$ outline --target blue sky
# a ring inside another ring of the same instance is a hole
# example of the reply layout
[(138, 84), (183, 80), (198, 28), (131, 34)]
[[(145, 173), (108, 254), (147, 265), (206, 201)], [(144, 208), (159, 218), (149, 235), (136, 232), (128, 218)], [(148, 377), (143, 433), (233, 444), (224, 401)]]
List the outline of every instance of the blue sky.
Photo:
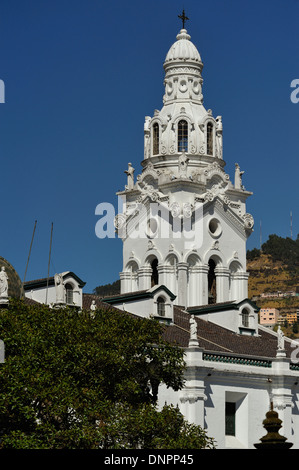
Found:
[(248, 241), (247, 248), (259, 247), (261, 220), (263, 243), (272, 232), (284, 237), (290, 236), (290, 211), (293, 215), (293, 238), (299, 232), (298, 205), (299, 105), (291, 102), (291, 80), (299, 79), (298, 0), (216, 0), (212, 2), (165, 0), (161, 1), (79, 0), (0, 0), (0, 78), (5, 84), (5, 103), (0, 105), (0, 175), (2, 200), (0, 222), (0, 255), (9, 261), (23, 280), (35, 219), (37, 224), (26, 280), (47, 277), (51, 225), (53, 221), (53, 239), (50, 275), (67, 270), (73, 271), (86, 282), (85, 292), (90, 292), (98, 285), (116, 281), (122, 268), (122, 242), (116, 238), (101, 240), (95, 236), (96, 204), (107, 202), (117, 205), (116, 191), (125, 188), (127, 162), (131, 161), (138, 175), (141, 171), (140, 161), (143, 157), (143, 118), (162, 108), (164, 59), (181, 26), (178, 16), (184, 8), (188, 17), (187, 28), (203, 59), (203, 90), (205, 107), (213, 110), (213, 116), (222, 115), (224, 130), (224, 156), (227, 171), (233, 179), (235, 161), (244, 171), (243, 184), (255, 194), (248, 199), (247, 209), (255, 218), (255, 230)]

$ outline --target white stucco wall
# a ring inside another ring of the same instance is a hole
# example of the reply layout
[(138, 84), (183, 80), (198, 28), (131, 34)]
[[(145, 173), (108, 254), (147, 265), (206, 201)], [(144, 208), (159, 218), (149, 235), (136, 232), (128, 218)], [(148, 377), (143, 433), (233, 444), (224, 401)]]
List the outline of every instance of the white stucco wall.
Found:
[[(259, 443), (261, 438), (267, 433), (263, 426), (263, 422), (270, 407), (270, 397), (277, 394), (281, 400), (282, 405), (274, 408), (282, 422), (282, 427), (279, 432), (287, 438), (288, 442), (293, 443), (292, 449), (299, 449), (299, 443), (298, 435), (299, 429), (298, 395), (297, 373), (288, 370), (286, 377), (278, 373), (276, 366), (271, 368), (233, 364), (216, 363), (208, 361), (202, 361), (203, 367), (199, 367), (197, 371), (197, 380), (187, 380), (185, 388), (181, 391), (176, 392), (161, 385), (159, 389), (159, 402), (160, 408), (164, 403), (177, 405), (188, 420), (203, 427), (207, 432), (208, 436), (214, 438), (218, 449), (255, 449), (254, 444)], [(236, 436), (225, 436), (225, 405), (226, 401), (236, 402), (237, 406), (236, 413)], [(189, 395), (190, 400), (184, 403), (181, 398)], [(276, 383), (285, 385), (276, 387)]]

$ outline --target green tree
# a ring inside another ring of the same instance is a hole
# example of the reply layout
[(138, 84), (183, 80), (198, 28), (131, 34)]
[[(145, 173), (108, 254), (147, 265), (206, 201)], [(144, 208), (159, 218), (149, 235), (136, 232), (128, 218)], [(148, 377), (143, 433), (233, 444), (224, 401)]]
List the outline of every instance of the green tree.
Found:
[(214, 446), (201, 428), (188, 425), (178, 410), (171, 407), (165, 407), (159, 412), (156, 405), (158, 385), (162, 383), (177, 390), (183, 386), (184, 359), (182, 350), (163, 341), (163, 326), (152, 320), (144, 319), (113, 309), (98, 309), (93, 316), (88, 312), (78, 312), (73, 309), (51, 309), (43, 305), (29, 306), (20, 301), (12, 301), (8, 308), (0, 310), (0, 337), (5, 343), (5, 363), (0, 366), (0, 448), (35, 448), (39, 449), (76, 448), (162, 448), (169, 446), (181, 446), (195, 448)]
[(261, 251), (259, 249), (255, 248), (251, 250), (247, 250), (247, 252), (246, 256), (248, 261), (249, 261), (259, 258), (261, 254)]
[(278, 236), (274, 234), (271, 234), (266, 242), (262, 245), (262, 249), (263, 253), (270, 255), (273, 259), (275, 261), (279, 260), (285, 263), (291, 271), (298, 271), (299, 267), (299, 235), (295, 241), (288, 237), (284, 238)]

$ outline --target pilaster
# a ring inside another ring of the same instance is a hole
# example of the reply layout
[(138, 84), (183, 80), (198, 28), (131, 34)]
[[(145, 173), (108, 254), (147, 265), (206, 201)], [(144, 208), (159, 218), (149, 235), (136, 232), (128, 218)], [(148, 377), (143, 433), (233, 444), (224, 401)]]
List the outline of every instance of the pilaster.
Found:
[(178, 263), (178, 305), (185, 306), (183, 307), (187, 306), (187, 281), (188, 263), (183, 262), (179, 262), (181, 263)]
[(181, 405), (180, 407), (182, 412), (188, 421), (204, 428), (204, 420), (205, 414), (204, 410), (205, 402), (207, 398), (205, 392), (205, 385), (204, 381), (208, 372), (206, 368), (201, 367), (203, 360), (203, 349), (199, 347), (197, 340), (191, 339), (188, 347), (185, 351), (186, 355), (186, 365), (185, 380), (186, 380), (184, 389), (180, 391), (180, 401)]

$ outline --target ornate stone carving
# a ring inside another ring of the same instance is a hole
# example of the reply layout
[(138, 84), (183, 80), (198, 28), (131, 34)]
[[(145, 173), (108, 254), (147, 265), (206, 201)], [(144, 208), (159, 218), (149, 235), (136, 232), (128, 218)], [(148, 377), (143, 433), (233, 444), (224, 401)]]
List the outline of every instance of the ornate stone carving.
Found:
[(170, 207), (170, 211), (172, 216), (173, 217), (175, 218), (180, 216), (181, 210), (179, 203), (175, 202), (173, 203), (172, 203)]
[(214, 195), (212, 191), (207, 191), (204, 196), (204, 200), (205, 202), (210, 201), (210, 202), (213, 201), (215, 196)]
[(191, 218), (192, 214), (192, 205), (189, 203), (184, 203), (183, 206), (183, 216), (186, 218)]
[(222, 159), (222, 146), (223, 148), (222, 137), (223, 130), (222, 123), (222, 118), (221, 116), (217, 116), (216, 119), (216, 153), (218, 157)]
[(131, 163), (128, 163), (128, 170), (125, 170), (125, 172), (127, 175), (127, 184), (125, 187), (126, 190), (132, 190), (134, 187), (134, 168), (133, 168)]
[(223, 193), (222, 198), (224, 205), (228, 205), (227, 206), (230, 204), (230, 200), (226, 194), (224, 194)]
[(179, 162), (178, 169), (179, 177), (183, 178), (187, 178), (187, 170), (189, 159), (185, 153), (184, 151), (183, 151), (179, 158)]
[(0, 276), (0, 298), (7, 298), (8, 296), (8, 276), (5, 270), (5, 266), (1, 267)]
[(241, 171), (238, 163), (235, 163), (235, 181), (234, 183), (235, 189), (242, 189), (242, 176), (244, 173), (244, 171)]
[(148, 243), (148, 247), (147, 249), (148, 251), (156, 248), (154, 242), (151, 240), (149, 240)]
[(126, 221), (126, 216), (123, 214), (117, 214), (114, 219), (114, 225), (116, 229), (121, 229), (124, 225)]
[(277, 349), (281, 351), (282, 350), (284, 350), (284, 335), (280, 327), (281, 326), (278, 326), (277, 333)]
[(189, 320), (190, 328), (190, 340), (197, 340), (197, 323), (194, 316), (195, 315), (191, 315), (190, 322)]
[(146, 116), (145, 118), (144, 129), (144, 159), (148, 158), (150, 155), (150, 130), (149, 125), (150, 127), (151, 118), (150, 116)]
[(254, 220), (251, 214), (247, 213), (243, 215), (244, 225), (245, 229), (250, 230), (252, 230), (254, 225)]
[(219, 241), (218, 240), (214, 241), (214, 242), (211, 247), (212, 250), (219, 250)]
[(65, 303), (65, 288), (62, 274), (55, 274), (54, 278), (56, 294), (56, 303)]

